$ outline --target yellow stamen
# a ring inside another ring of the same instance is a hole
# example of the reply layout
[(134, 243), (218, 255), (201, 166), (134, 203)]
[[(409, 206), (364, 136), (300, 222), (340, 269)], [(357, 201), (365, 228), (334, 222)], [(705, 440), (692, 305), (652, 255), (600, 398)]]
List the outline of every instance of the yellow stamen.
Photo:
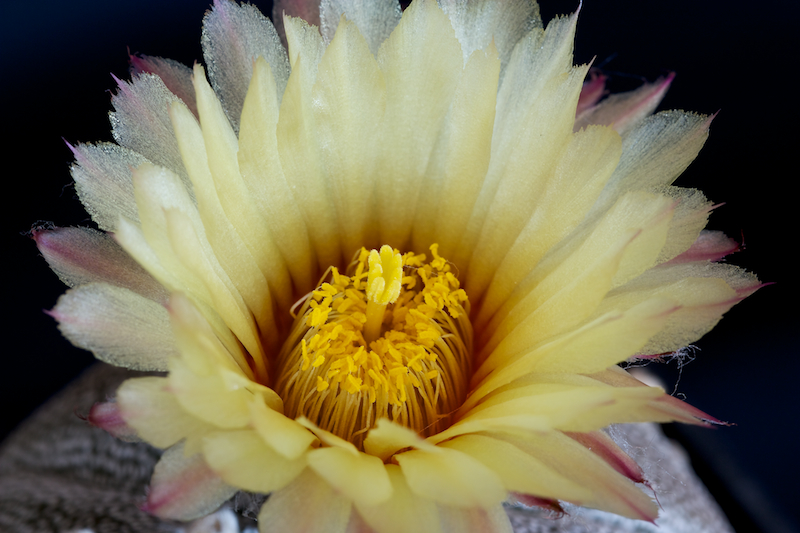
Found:
[(468, 317), (468, 301), (449, 263), (439, 255), (435, 244), (431, 249), (433, 259), (427, 263), (425, 255), (409, 253), (402, 255), (387, 245), (372, 251), (360, 250), (344, 275), (331, 267), (320, 285), (302, 305), (285, 345), (279, 356), (276, 389), (284, 400), (285, 414), (290, 417), (305, 416), (323, 428), (359, 446), (368, 431), (381, 417), (393, 420), (424, 435), (432, 434), (448, 423), (448, 418), (465, 398), (471, 372), (472, 329)]
[(402, 256), (387, 245), (383, 245), (379, 251), (371, 250), (369, 254), (369, 269), (366, 292), (368, 300), (366, 310), (366, 322), (364, 326), (364, 338), (368, 345), (381, 336), (381, 332), (386, 306), (396, 301), (401, 291), (401, 282), (403, 275), (403, 261)]

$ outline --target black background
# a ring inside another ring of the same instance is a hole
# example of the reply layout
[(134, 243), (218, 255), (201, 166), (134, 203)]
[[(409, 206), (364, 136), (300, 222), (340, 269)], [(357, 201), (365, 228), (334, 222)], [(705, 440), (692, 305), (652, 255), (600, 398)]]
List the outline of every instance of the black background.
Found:
[[(736, 426), (713, 430), (678, 427), (669, 430), (689, 448), (695, 465), (739, 531), (797, 532), (800, 514), (796, 500), (800, 478), (798, 412), (798, 294), (796, 270), (797, 208), (792, 183), (797, 181), (798, 78), (796, 71), (798, 4), (787, 0), (766, 0), (752, 4), (739, 1), (586, 0), (580, 13), (575, 62), (596, 61), (611, 77), (611, 90), (625, 90), (674, 70), (678, 74), (660, 109), (679, 108), (710, 114), (718, 111), (707, 146), (677, 184), (700, 188), (713, 201), (727, 203), (713, 213), (710, 226), (745, 242), (746, 249), (729, 260), (757, 273), (762, 281), (775, 282), (732, 310), (714, 331), (697, 343), (696, 359), (680, 371), (674, 363), (659, 370), (663, 378), (692, 404)], [(0, 438), (94, 360), (61, 338), (52, 319), (41, 311), (52, 308), (64, 289), (25, 234), (37, 221), (51, 221), (60, 226), (92, 224), (75, 196), (68, 170), (72, 157), (61, 138), (74, 142), (111, 140), (107, 114), (110, 108), (111, 75), (127, 77), (127, 50), (173, 58), (188, 64), (203, 59), (198, 38), (207, 0), (48, 1), (3, 3), (0, 18), (0, 91), (3, 198), (3, 259), (7, 267), (3, 288), (4, 344), (0, 374)], [(576, 1), (541, 1), (543, 18), (574, 11)], [(272, 10), (269, 2), (255, 2), (266, 14)]]

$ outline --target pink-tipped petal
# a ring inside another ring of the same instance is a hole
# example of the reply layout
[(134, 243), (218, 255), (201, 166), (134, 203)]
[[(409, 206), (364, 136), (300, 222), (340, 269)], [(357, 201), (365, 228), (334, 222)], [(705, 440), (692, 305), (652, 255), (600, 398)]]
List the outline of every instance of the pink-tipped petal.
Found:
[(118, 144), (136, 152), (154, 164), (167, 168), (182, 177), (191, 191), (191, 186), (183, 164), (181, 155), (171, 122), (169, 110), (173, 102), (179, 101), (178, 97), (169, 90), (158, 75), (143, 73), (126, 82), (113, 77), (118, 84), (118, 92), (111, 98), (115, 111), (110, 114), (113, 135)]
[(117, 402), (98, 402), (93, 405), (86, 419), (91, 424), (99, 428), (104, 430), (115, 437), (125, 441), (139, 441), (136, 430), (127, 425), (120, 412)]
[(212, 512), (233, 495), (238, 490), (229, 486), (207, 466), (200, 453), (185, 458), (182, 443), (167, 450), (156, 465), (147, 497), (146, 503), (142, 506), (142, 510), (162, 518), (182, 520), (190, 520), (204, 516)]
[(276, 0), (273, 5), (272, 18), (274, 22), (276, 30), (285, 48), (288, 48), (283, 19), (284, 14), (292, 17), (301, 18), (311, 25), (320, 27), (320, 0)]
[(608, 78), (596, 69), (591, 69), (589, 73), (589, 80), (585, 81), (579, 97), (576, 112), (576, 117), (580, 117), (585, 112), (595, 105), (605, 93), (605, 82)]
[(671, 72), (668, 76), (660, 78), (652, 83), (646, 83), (637, 89), (628, 92), (613, 94), (577, 116), (574, 128), (576, 131), (590, 124), (605, 125), (611, 125), (621, 134), (626, 132), (647, 116), (652, 114), (665, 95), (675, 75)]
[(194, 89), (191, 78), (192, 74), (191, 68), (177, 61), (165, 58), (140, 54), (131, 54), (130, 59), (132, 74), (137, 75), (144, 73), (154, 74), (160, 77), (168, 89), (185, 103), (195, 116), (198, 116)]
[(108, 234), (88, 228), (55, 228), (50, 230), (34, 230), (31, 235), (48, 264), (65, 284), (72, 287), (94, 282), (103, 282), (130, 290), (165, 306), (169, 296), (167, 290), (127, 254)]
[(558, 517), (566, 513), (561, 506), (558, 500), (543, 498), (533, 495), (518, 493), (514, 492), (512, 495), (518, 502), (529, 507), (538, 507), (555, 512)]
[(641, 467), (627, 454), (607, 435), (601, 431), (595, 431), (590, 433), (566, 433), (569, 437), (578, 442), (602, 458), (613, 468), (618, 472), (635, 482), (639, 483), (644, 482), (644, 476)]
[(724, 233), (719, 231), (703, 230), (689, 249), (674, 258), (665, 264), (674, 264), (701, 261), (717, 261), (728, 255), (740, 250), (740, 245), (734, 239), (727, 237)]

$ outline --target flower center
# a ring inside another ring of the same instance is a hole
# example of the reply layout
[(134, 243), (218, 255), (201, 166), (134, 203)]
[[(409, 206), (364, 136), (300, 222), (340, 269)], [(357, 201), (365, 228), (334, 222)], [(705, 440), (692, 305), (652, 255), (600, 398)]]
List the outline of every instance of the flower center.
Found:
[(437, 253), (438, 244), (430, 247), (433, 259), (429, 262), (424, 254), (400, 253), (385, 244), (379, 251), (360, 249), (344, 275), (331, 266), (319, 287), (304, 300), (279, 357), (276, 390), (283, 399), (285, 414), (292, 418), (303, 415), (322, 428), (361, 447), (367, 432), (382, 418), (388, 418), (427, 437), (449, 425), (449, 418), (465, 399), (471, 371), (472, 339), (468, 299), (449, 263)]

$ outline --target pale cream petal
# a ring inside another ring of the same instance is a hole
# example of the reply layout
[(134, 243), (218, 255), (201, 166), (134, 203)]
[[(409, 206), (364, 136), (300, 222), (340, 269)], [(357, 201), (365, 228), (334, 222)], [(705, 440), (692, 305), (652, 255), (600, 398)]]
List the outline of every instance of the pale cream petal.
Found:
[(317, 30), (300, 19), (285, 17), (284, 22), (287, 34), (292, 70), (280, 108), (277, 129), (278, 151), (281, 165), (287, 181), (301, 209), (312, 244), (312, 249), (316, 251), (319, 268), (323, 271), (331, 265), (339, 263), (344, 259), (339, 244), (338, 225), (329, 186), (323, 172), (311, 95), (317, 73), (317, 65), (324, 50), (322, 39)]
[(458, 86), (450, 109), (445, 118), (436, 148), (433, 152), (426, 173), (424, 194), (420, 195), (413, 236), (415, 250), (427, 250), (432, 243), (440, 244), (439, 253), (448, 258), (452, 254), (469, 219), (478, 196), (489, 164), (492, 126), (495, 116), (496, 97), (500, 63), (494, 45), (489, 45), (486, 51), (480, 50), (473, 53), (466, 65)]
[(553, 177), (549, 180), (541, 197), (537, 199), (537, 206), (518, 237), (497, 267), (476, 320), (476, 327), (483, 327), (486, 321), (508, 298), (519, 282), (529, 274), (549, 250), (579, 224), (602, 190), (618, 163), (621, 151), (621, 139), (611, 128), (592, 127), (573, 136), (563, 155), (557, 164)]
[(665, 241), (675, 203), (669, 198), (643, 193), (628, 193), (605, 216), (587, 235), (578, 234), (553, 253), (519, 285), (490, 323), (482, 329), (487, 337), (479, 361), (491, 354), (494, 363), (477, 372), (479, 379), (509, 356), (575, 326), (591, 315), (608, 290), (653, 266)]
[(654, 111), (665, 95), (676, 74), (672, 73), (665, 78), (660, 78), (652, 83), (646, 83), (632, 91), (612, 94), (593, 107), (577, 115), (574, 127), (576, 131), (591, 124), (609, 125), (622, 134), (626, 133)]
[(116, 397), (122, 417), (146, 441), (159, 448), (166, 448), (185, 438), (201, 436), (216, 428), (189, 414), (183, 409), (169, 389), (168, 379), (160, 377), (144, 377), (126, 380), (118, 389)]
[[(125, 250), (171, 291), (186, 292), (207, 300), (208, 293), (201, 282), (176, 258), (171, 246), (166, 229), (165, 209), (178, 209), (192, 217), (192, 223), (199, 228), (203, 228), (196, 207), (179, 177), (168, 170), (146, 163), (136, 169), (133, 174), (134, 192), (141, 223), (141, 231), (131, 225), (126, 219), (121, 219), (115, 237)], [(143, 238), (145, 243), (139, 241)]]
[(391, 499), (381, 504), (371, 505), (356, 502), (356, 508), (366, 523), (376, 531), (383, 533), (441, 533), (445, 530), (440, 528), (437, 506), (429, 499), (415, 495), (409, 488), (404, 476), (398, 465), (387, 464), (385, 468), (392, 485), (392, 495)]
[(370, 505), (376, 505), (387, 501), (392, 495), (392, 486), (383, 463), (379, 458), (362, 452), (353, 453), (343, 448), (333, 447), (322, 447), (311, 451), (306, 454), (309, 467), (338, 492), (357, 504)]
[(551, 431), (557, 429), (565, 431), (593, 431), (614, 423), (640, 422), (650, 420), (662, 422), (673, 420), (665, 414), (655, 416), (651, 404), (665, 394), (663, 390), (649, 387), (619, 388), (601, 386), (581, 387), (544, 383), (512, 389), (495, 395), (475, 407), (448, 429), (430, 438), (433, 442), (441, 442), (456, 436), (486, 431), (504, 431), (518, 433)]
[(558, 431), (542, 434), (531, 434), (523, 437), (506, 434), (493, 436), (506, 440), (530, 455), (536, 457), (551, 468), (586, 488), (592, 494), (589, 498), (571, 502), (576, 504), (599, 509), (636, 519), (653, 521), (658, 514), (658, 507), (642, 490), (612, 468), (602, 459), (578, 443)]
[(542, 29), (542, 24), (537, 3), (531, 0), (507, 0), (503, 2), (495, 2), (480, 0), (439, 0), (442, 9), (449, 17), (461, 46), (465, 63), (475, 50), (485, 50), (492, 41), (498, 50), (502, 71), (508, 63), (513, 49), (520, 40), (533, 29)]
[(462, 52), (449, 20), (433, 0), (414, 2), (404, 13), (401, 22), (379, 50), (378, 62), (386, 82), (386, 109), (380, 127), (379, 151), (376, 155), (375, 175), (380, 177), (380, 184), (376, 192), (380, 241), (401, 248), (408, 246), (417, 204), (429, 159), (456, 91), (463, 67)]
[(663, 330), (653, 337), (640, 351), (645, 354), (660, 354), (673, 352), (697, 340), (713, 328), (725, 312), (741, 300), (760, 284), (758, 279), (739, 268), (730, 265), (707, 263), (693, 264), (689, 263), (665, 266), (653, 269), (611, 292), (598, 308), (599, 313), (612, 309), (626, 309), (654, 297), (670, 297), (679, 302), (681, 308), (670, 315)]
[(194, 90), (192, 82), (192, 69), (181, 63), (171, 59), (140, 54), (130, 55), (130, 62), (134, 75), (149, 73), (159, 76), (169, 90), (184, 102), (191, 111), (197, 116), (197, 109)]
[(166, 370), (168, 357), (175, 354), (177, 349), (170, 327), (167, 310), (160, 304), (124, 288), (101, 283), (90, 283), (70, 290), (60, 297), (56, 306), (50, 313), (59, 323), (59, 328), (63, 335), (75, 345), (90, 350), (99, 359), (111, 364), (137, 370)]
[[(279, 305), (287, 309), (291, 304), (291, 284), (286, 266), (264, 219), (252, 201), (239, 171), (237, 153), (239, 149), (237, 138), (225, 118), (221, 105), (205, 79), (202, 67), (196, 65), (194, 77), (208, 172), (204, 172), (205, 168), (194, 167), (190, 173), (199, 199), (203, 188), (202, 198), (206, 202), (213, 203), (215, 207), (207, 218), (201, 201), (200, 210), (212, 244), (222, 258), (222, 262), (244, 296), (245, 292), (242, 286), (253, 284), (254, 274), (242, 274), (247, 281), (236, 282), (239, 275), (236, 269), (246, 270), (245, 263), (254, 262), (269, 284), (269, 290), (256, 288), (257, 295), (247, 299), (248, 305), (257, 317), (265, 314), (259, 307), (271, 304), (270, 292)], [(211, 231), (208, 219), (225, 218), (230, 228), (223, 236)], [(195, 145), (180, 145), (184, 156), (201, 158), (203, 150)], [(236, 250), (238, 258), (233, 258), (234, 249), (222, 243), (234, 241), (242, 241)]]
[[(553, 78), (540, 91), (536, 100), (520, 114), (526, 114), (526, 126), (519, 129), (511, 147), (502, 156), (507, 160), (498, 160), (499, 153), (493, 148), (498, 131), (493, 138), (492, 160), (471, 226), (478, 221), (482, 226), (474, 246), (467, 276), (464, 284), (466, 290), (477, 298), (481, 298), (500, 262), (517, 239), (538, 206), (538, 199), (545, 194), (548, 183), (556, 178), (559, 161), (569, 149), (572, 137), (571, 124), (587, 67), (575, 67)], [(589, 158), (596, 157), (594, 153), (589, 153)], [(600, 172), (606, 171), (602, 166)]]
[(675, 180), (695, 158), (707, 138), (711, 117), (679, 111), (665, 111), (646, 118), (623, 137), (622, 155), (618, 166), (601, 196), (593, 207), (590, 216), (608, 209), (621, 195), (630, 190), (645, 190), (658, 191)]
[(468, 455), (454, 449), (443, 449), (443, 453), (430, 453), (419, 450), (414, 450), (395, 455), (395, 459), (399, 464), (411, 491), (419, 496), (427, 498), (442, 504), (465, 508), (481, 507), (487, 509), (502, 502), (507, 496), (499, 476), (490, 469)]
[(623, 312), (611, 312), (587, 324), (544, 343), (528, 352), (515, 356), (511, 361), (499, 365), (479, 383), (475, 383), (472, 394), (462, 407), (465, 412), (490, 392), (534, 371), (543, 372), (591, 373), (599, 371), (628, 358), (639, 351), (649, 339), (664, 327), (669, 315), (679, 309), (679, 305), (672, 299), (654, 298)]
[(657, 259), (657, 263), (662, 263), (670, 260), (689, 249), (696, 240), (707, 223), (712, 206), (703, 193), (695, 189), (682, 188), (669, 186), (664, 188), (660, 192), (675, 199), (675, 211), (669, 227), (665, 242)]
[(301, 531), (305, 533), (345, 533), (351, 513), (352, 506), (349, 500), (335, 491), (332, 487), (321, 480), (311, 469), (307, 469), (286, 487), (271, 494), (259, 513), (258, 520), (260, 533), (285, 533), (291, 531)]
[[(261, 354), (263, 350), (259, 331), (263, 332), (267, 341), (275, 342), (274, 325), (271, 314), (266, 316), (261, 324), (256, 325), (253, 315), (225, 271), (216, 260), (216, 255), (205, 255), (205, 248), (190, 221), (184, 214), (176, 210), (165, 211), (167, 222), (167, 234), (176, 255), (183, 265), (190, 268), (194, 274), (205, 283), (211, 296), (211, 305), (223, 318), (233, 332), (251, 354)], [(271, 308), (265, 311), (271, 313)]]
[[(125, 250), (130, 255), (163, 285), (170, 290), (185, 293), (191, 298), (192, 304), (200, 310), (205, 318), (212, 326), (217, 336), (222, 339), (228, 349), (233, 353), (237, 350), (241, 351), (241, 345), (230, 330), (228, 326), (213, 306), (212, 298), (205, 285), (190, 272), (174, 257), (169, 249), (163, 247), (159, 241), (159, 248), (166, 251), (163, 256), (166, 263), (171, 266), (172, 270), (165, 268), (157, 254), (147, 241), (141, 228), (121, 217), (118, 231), (114, 234), (115, 239)], [(176, 295), (173, 291), (172, 298)]]
[[(251, 379), (257, 379), (249, 365), (246, 353), (241, 344), (213, 310), (203, 313), (186, 295), (179, 293), (172, 293), (168, 307), (173, 332), (182, 357), (195, 371), (204, 374), (212, 373), (215, 368), (219, 366), (232, 371), (239, 371)], [(272, 406), (274, 402), (271, 398), (267, 398)], [(282, 405), (274, 407), (282, 410)]]
[(256, 396), (250, 403), (251, 424), (262, 439), (277, 452), (288, 459), (295, 459), (306, 452), (316, 439), (315, 435), (294, 421), (288, 418), (281, 413), (267, 406), (261, 396)]
[(306, 467), (305, 456), (291, 460), (279, 454), (265, 443), (255, 431), (249, 430), (215, 432), (205, 437), (203, 445), (203, 455), (209, 467), (226, 482), (241, 489), (261, 493), (269, 493), (283, 488), (296, 478)]
[(321, 36), (317, 25), (313, 25), (304, 19), (298, 18), (286, 13), (283, 18), (286, 31), (288, 56), (292, 69), (297, 68), (296, 62), (302, 55), (303, 59), (302, 68), (306, 70), (311, 79), (315, 79), (317, 66), (326, 48), (326, 44)]
[[(533, 157), (554, 157), (569, 140), (576, 106), (586, 68), (572, 67), (572, 47), (576, 16), (556, 18), (548, 24), (547, 30), (535, 29), (518, 42), (503, 76), (497, 96), (497, 109), (492, 140), (491, 162), (473, 216), (465, 230), (458, 252), (452, 259), (459, 265), (468, 264), (482, 231), (490, 232), (491, 228), (484, 223), (493, 203), (496, 210), (503, 207), (496, 199), (498, 189), (507, 177), (506, 192), (512, 191), (512, 181), (521, 187), (515, 199), (515, 206), (522, 198), (530, 205), (532, 198), (526, 195), (537, 189), (550, 169), (541, 163), (552, 159), (537, 160)], [(508, 223), (513, 224), (517, 219), (512, 217)]]
[(203, 22), (202, 44), (205, 63), (208, 67), (210, 80), (235, 131), (239, 131), (239, 120), (252, 73), (253, 62), (260, 56), (265, 58), (274, 73), (279, 100), (283, 93), (290, 70), (286, 52), (272, 23), (254, 6), (229, 0), (215, 0), (212, 8), (206, 15)]
[(95, 145), (88, 144), (68, 145), (76, 160), (70, 169), (79, 198), (87, 211), (100, 228), (106, 231), (116, 231), (120, 215), (138, 224), (138, 218), (131, 177), (131, 169), (137, 167), (147, 161), (145, 157), (129, 149), (110, 143), (99, 143)]
[(458, 450), (471, 456), (483, 463), (498, 475), (507, 491), (513, 491), (545, 498), (568, 500), (582, 500), (590, 496), (589, 491), (573, 481), (552, 469), (538, 459), (507, 442), (484, 435), (471, 434), (457, 437), (441, 444), (444, 447)]
[(165, 452), (155, 467), (147, 496), (147, 502), (141, 507), (144, 511), (159, 517), (178, 520), (191, 520), (211, 513), (232, 496), (238, 489), (228, 485), (207, 466), (201, 454), (195, 454), (189, 457), (185, 456), (183, 445), (178, 444)]
[(290, 270), (297, 292), (304, 293), (318, 280), (312, 278), (316, 263), (315, 253), (311, 248), (308, 233), (299, 207), (288, 185), (281, 166), (277, 145), (278, 99), (271, 70), (265, 59), (259, 57), (254, 64), (252, 81), (244, 103), (240, 127), (238, 160), (241, 176), (257, 209), (261, 213), (269, 228), (271, 235)]
[(92, 282), (103, 282), (127, 289), (162, 304), (166, 304), (169, 295), (166, 289), (160, 284), (116, 243), (108, 234), (88, 228), (55, 228), (51, 230), (33, 231), (33, 237), (40, 251), (50, 267), (66, 285), (73, 287)]
[(354, 23), (365, 39), (371, 53), (376, 55), (380, 46), (389, 36), (400, 21), (402, 13), (399, 2), (395, 0), (322, 0), (320, 4), (320, 30), (326, 44), (330, 43), (333, 39), (342, 15), (348, 20)]
[(624, 359), (626, 354), (640, 350), (647, 340), (663, 328), (669, 316), (680, 308), (673, 299), (652, 298), (622, 313), (607, 315), (576, 331), (568, 343), (557, 350), (542, 349), (535, 352), (540, 352), (541, 356), (532, 356), (530, 360), (537, 359), (536, 368), (538, 372), (564, 372), (587, 373), (601, 370)]
[(112, 104), (116, 110), (109, 115), (112, 126), (112, 133), (117, 143), (140, 154), (154, 164), (167, 168), (178, 175), (187, 186), (191, 197), (191, 190), (169, 117), (170, 104), (181, 100), (170, 92), (158, 76), (150, 74), (143, 74), (133, 78), (130, 82), (117, 80), (119, 84), (119, 91), (112, 99)]
[(374, 155), (377, 149), (379, 125), (386, 105), (386, 90), (383, 74), (354, 23), (345, 20), (339, 25), (336, 35), (319, 63), (317, 78), (312, 94), (314, 119), (320, 147), (321, 164), (333, 199), (333, 205), (327, 208), (336, 211), (344, 254), (353, 254), (367, 243), (377, 241), (377, 229), (372, 222), (376, 217), (374, 189), (379, 180), (374, 170)]

